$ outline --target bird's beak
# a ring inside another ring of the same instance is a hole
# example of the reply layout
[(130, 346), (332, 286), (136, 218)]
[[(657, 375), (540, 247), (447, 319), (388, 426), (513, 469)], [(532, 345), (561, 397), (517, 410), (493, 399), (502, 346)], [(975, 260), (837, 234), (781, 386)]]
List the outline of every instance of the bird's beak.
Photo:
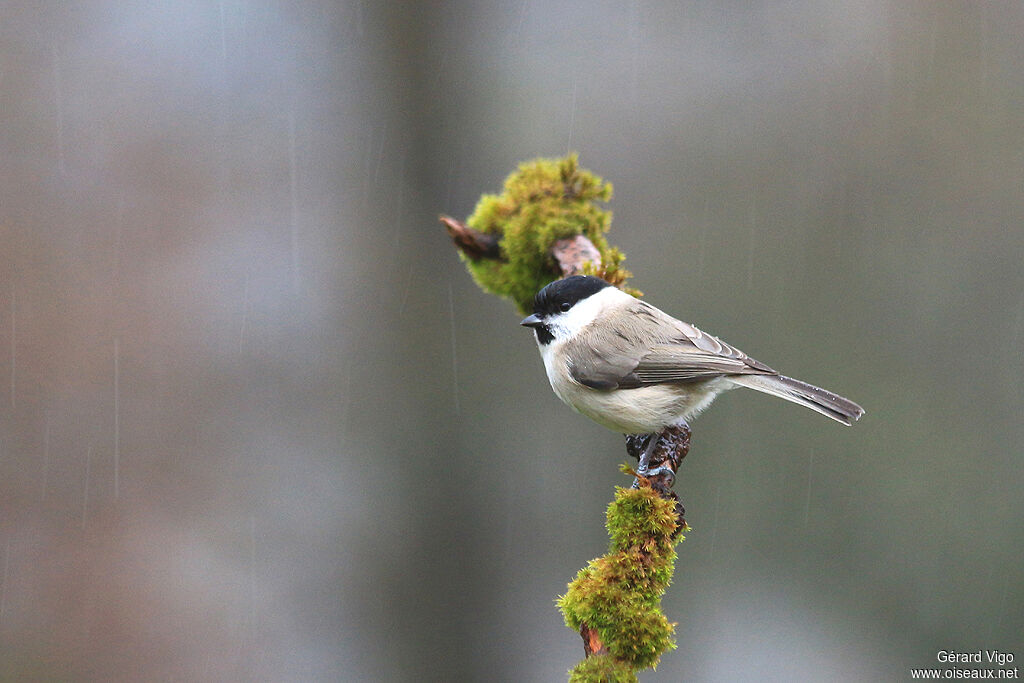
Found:
[(543, 320), (535, 314), (531, 314), (522, 320), (520, 324), (523, 326), (529, 327), (536, 328), (543, 325)]

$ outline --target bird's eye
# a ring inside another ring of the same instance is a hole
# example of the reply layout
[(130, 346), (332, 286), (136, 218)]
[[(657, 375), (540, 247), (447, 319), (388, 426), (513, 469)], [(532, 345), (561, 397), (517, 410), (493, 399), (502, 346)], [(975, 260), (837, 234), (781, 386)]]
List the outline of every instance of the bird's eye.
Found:
[(559, 308), (561, 312), (567, 312), (569, 311), (571, 307), (570, 303), (566, 302), (562, 302), (564, 303), (560, 304)]

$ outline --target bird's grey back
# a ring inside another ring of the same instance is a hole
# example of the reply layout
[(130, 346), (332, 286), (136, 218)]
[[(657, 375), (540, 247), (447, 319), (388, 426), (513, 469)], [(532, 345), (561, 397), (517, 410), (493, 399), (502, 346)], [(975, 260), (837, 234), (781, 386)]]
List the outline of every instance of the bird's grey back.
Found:
[(614, 324), (607, 324), (607, 319), (590, 325), (585, 333), (567, 341), (565, 351), (571, 374), (576, 381), (596, 389), (635, 388), (654, 384), (686, 382), (737, 374), (778, 374), (769, 367), (751, 358), (741, 351), (687, 323), (675, 319), (647, 303), (636, 299), (624, 302)]

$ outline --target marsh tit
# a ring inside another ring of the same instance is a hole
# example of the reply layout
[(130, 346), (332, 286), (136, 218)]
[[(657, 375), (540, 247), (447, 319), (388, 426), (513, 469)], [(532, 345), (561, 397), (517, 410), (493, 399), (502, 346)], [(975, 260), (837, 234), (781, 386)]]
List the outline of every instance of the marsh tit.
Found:
[[(546, 285), (535, 297), (533, 312), (520, 323), (534, 330), (549, 382), (556, 395), (573, 409), (608, 428), (624, 434), (656, 434), (670, 426), (682, 426), (706, 408), (720, 392), (737, 387), (746, 387), (800, 404), (849, 426), (865, 413), (858, 404), (823, 389), (783, 375), (724, 342), (593, 276), (572, 276)], [(647, 468), (658, 438), (653, 436), (641, 456), (638, 471), (643, 476), (657, 473)]]

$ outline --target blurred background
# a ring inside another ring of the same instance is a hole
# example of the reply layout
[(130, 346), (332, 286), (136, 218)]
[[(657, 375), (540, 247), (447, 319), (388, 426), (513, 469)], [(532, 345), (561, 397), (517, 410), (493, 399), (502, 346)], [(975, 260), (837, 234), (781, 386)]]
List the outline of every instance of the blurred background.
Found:
[(0, 7), (0, 675), (4, 680), (559, 681), (584, 652), (552, 603), (578, 569), (607, 548), (603, 517), (626, 458), (622, 438), (574, 414), (550, 393), (533, 340), (511, 305), (476, 288), (436, 220), (440, 212), (463, 218), (523, 160), (579, 150), (581, 163), (614, 183), (612, 243), (621, 247), (647, 300), (781, 370), (862, 402), (868, 415), (849, 430), (801, 408), (746, 391), (726, 395), (695, 423), (693, 447), (676, 484), (691, 523), (664, 606), (680, 645), (645, 680), (907, 680), (910, 667), (935, 666), (938, 650), (1000, 649), (1024, 660), (1024, 420), (1024, 163), (1024, 10), (1019, 3), (766, 3), (538, 2), (9, 2)]

